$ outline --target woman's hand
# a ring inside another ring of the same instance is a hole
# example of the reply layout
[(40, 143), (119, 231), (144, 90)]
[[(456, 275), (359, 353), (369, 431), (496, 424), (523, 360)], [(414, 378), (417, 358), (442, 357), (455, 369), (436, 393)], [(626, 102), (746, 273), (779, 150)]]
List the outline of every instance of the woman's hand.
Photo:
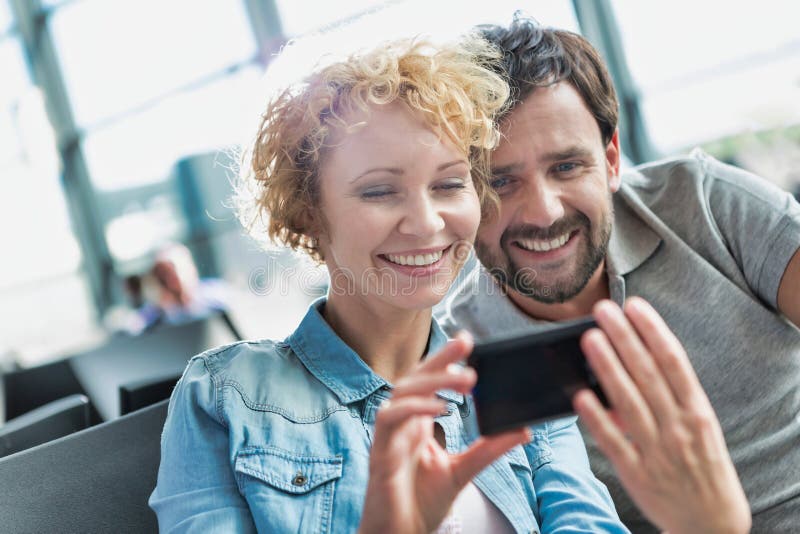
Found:
[(613, 408), (608, 412), (590, 390), (581, 391), (574, 399), (574, 406), (602, 450), (614, 465), (621, 482), (635, 503), (652, 522), (673, 534), (688, 532), (722, 533), (749, 532), (751, 522), (749, 506), (727, 449), (719, 422), (680, 343), (654, 309), (643, 299), (634, 297), (627, 301), (624, 312), (611, 301), (602, 301), (595, 306), (594, 315), (602, 330), (593, 329), (582, 336), (582, 347)]
[(458, 494), (478, 473), (511, 448), (529, 440), (528, 431), (523, 429), (488, 438), (482, 437), (475, 441), (469, 449), (459, 454), (450, 454), (440, 446), (435, 438), (433, 417), (445, 410), (446, 403), (434, 395), (444, 388), (467, 394), (475, 384), (476, 374), (474, 370), (456, 365), (472, 351), (472, 341), (468, 335), (460, 334), (437, 354), (426, 359), (412, 372), (397, 382), (390, 401), (380, 408), (376, 417), (374, 440), (370, 455), (370, 475), (359, 533), (427, 533), (436, 529), (445, 517)]

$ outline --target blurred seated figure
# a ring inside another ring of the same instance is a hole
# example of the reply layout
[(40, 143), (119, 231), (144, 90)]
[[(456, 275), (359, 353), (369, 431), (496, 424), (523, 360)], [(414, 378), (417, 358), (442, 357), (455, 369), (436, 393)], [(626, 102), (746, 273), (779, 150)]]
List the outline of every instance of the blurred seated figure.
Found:
[(225, 281), (218, 278), (199, 278), (198, 271), (188, 247), (178, 243), (169, 243), (157, 252), (152, 266), (148, 272), (142, 275), (130, 275), (125, 280), (125, 291), (128, 296), (130, 308), (112, 310), (106, 320), (107, 326), (113, 331), (136, 335), (149, 330), (160, 324), (179, 324), (221, 312), (236, 337), (240, 337), (226, 314), (230, 300), (230, 291)]

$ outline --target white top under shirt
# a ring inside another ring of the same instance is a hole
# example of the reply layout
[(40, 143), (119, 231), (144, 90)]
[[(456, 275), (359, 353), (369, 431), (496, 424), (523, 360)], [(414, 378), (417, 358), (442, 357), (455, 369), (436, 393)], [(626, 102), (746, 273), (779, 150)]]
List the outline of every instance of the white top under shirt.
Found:
[(458, 495), (449, 513), (435, 532), (435, 534), (464, 534), (475, 533), (512, 534), (514, 530), (508, 520), (499, 510), (471, 481)]

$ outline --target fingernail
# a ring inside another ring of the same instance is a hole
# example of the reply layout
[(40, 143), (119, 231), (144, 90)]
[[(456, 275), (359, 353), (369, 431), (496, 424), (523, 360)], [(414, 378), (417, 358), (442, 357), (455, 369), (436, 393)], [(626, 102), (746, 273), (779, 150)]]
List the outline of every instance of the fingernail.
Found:
[(612, 308), (612, 304), (608, 301), (600, 301), (595, 307), (595, 315), (599, 317), (607, 318), (611, 318)]
[(465, 330), (460, 330), (456, 335), (456, 337), (463, 340), (467, 342), (471, 342), (473, 341), (473, 337), (471, 333), (469, 331)]
[(642, 312), (643, 310), (642, 301), (636, 298), (633, 298), (626, 301), (626, 306), (631, 309), (638, 312)]
[(462, 366), (455, 363), (451, 363), (446, 367), (446, 371), (451, 374), (455, 375), (459, 375), (463, 373), (463, 368)]

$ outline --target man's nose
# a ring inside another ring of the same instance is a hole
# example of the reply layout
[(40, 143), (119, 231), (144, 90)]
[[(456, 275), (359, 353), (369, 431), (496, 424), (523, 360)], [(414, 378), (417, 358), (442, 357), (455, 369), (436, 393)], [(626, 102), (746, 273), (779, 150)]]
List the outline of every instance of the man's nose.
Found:
[(445, 226), (444, 218), (434, 202), (426, 195), (420, 195), (409, 199), (404, 207), (405, 211), (398, 227), (399, 232), (403, 234), (425, 237), (431, 236), (442, 230)]
[(521, 222), (543, 228), (547, 228), (565, 215), (565, 211), (561, 195), (560, 189), (550, 184), (545, 183), (543, 184), (533, 184), (525, 190), (523, 198), (520, 199), (520, 205), (518, 211), (518, 216)]

